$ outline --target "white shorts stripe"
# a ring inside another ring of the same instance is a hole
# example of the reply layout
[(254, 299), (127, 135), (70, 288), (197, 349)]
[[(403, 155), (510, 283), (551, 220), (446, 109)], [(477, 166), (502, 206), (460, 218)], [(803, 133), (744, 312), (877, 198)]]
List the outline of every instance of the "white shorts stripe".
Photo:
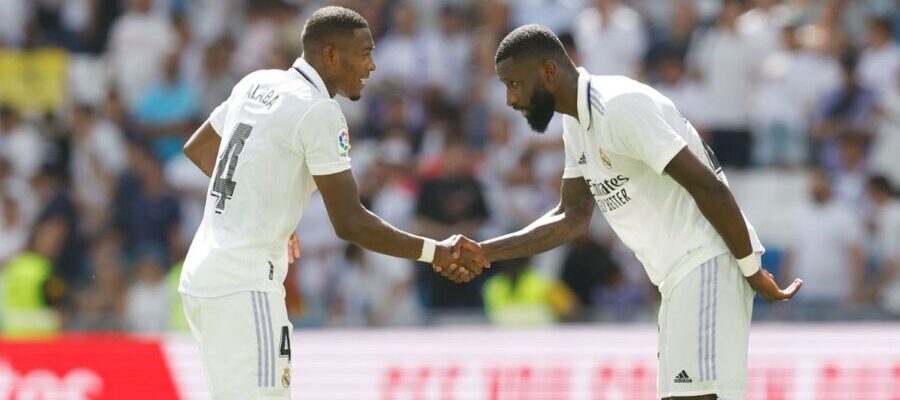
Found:
[(273, 323), (272, 325), (270, 306), (268, 296), (268, 292), (263, 292), (262, 294), (265, 304), (264, 313), (267, 322), (265, 326), (266, 335), (268, 339), (269, 349), (267, 356), (270, 365), (267, 369), (270, 371), (269, 378), (269, 386), (274, 387), (275, 385), (274, 379), (275, 373), (275, 349), (272, 329)]
[(716, 339), (717, 317), (718, 293), (718, 273), (719, 267), (718, 258), (713, 260), (713, 296), (712, 319), (712, 327), (711, 336), (712, 340), (711, 349), (711, 358), (712, 380), (717, 380), (716, 359)]
[(251, 300), (253, 309), (254, 320), (256, 331), (257, 357), (257, 387), (262, 386), (262, 361), (261, 340), (260, 335), (261, 333), (260, 328), (261, 324), (260, 321), (259, 308), (257, 300), (257, 292), (250, 292), (251, 296)]
[(707, 262), (700, 265), (701, 272), (700, 297), (698, 319), (698, 365), (700, 369), (700, 381), (705, 381), (705, 375), (704, 360), (705, 346), (704, 336), (705, 328), (705, 311), (704, 307), (706, 302), (706, 288), (707, 284), (706, 277), (706, 270)]

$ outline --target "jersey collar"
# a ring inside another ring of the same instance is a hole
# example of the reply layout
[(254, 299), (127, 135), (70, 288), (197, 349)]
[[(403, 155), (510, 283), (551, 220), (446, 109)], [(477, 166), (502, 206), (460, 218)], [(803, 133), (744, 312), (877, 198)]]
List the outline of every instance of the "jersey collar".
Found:
[(577, 69), (579, 73), (578, 80), (577, 104), (578, 120), (583, 130), (588, 131), (592, 125), (593, 114), (591, 110), (590, 93), (591, 95), (591, 76), (582, 66)]
[(302, 58), (297, 58), (293, 64), (292, 68), (308, 81), (321, 93), (328, 95), (328, 92), (325, 83), (315, 68)]

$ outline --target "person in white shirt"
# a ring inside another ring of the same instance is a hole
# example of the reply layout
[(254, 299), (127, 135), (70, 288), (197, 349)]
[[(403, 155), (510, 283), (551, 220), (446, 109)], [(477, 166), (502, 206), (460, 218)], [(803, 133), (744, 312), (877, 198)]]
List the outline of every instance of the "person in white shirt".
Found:
[(879, 98), (892, 94), (900, 85), (900, 46), (894, 40), (894, 34), (893, 21), (888, 17), (875, 17), (870, 20), (869, 31), (869, 45), (860, 53), (858, 69), (862, 85), (874, 91)]
[(754, 290), (767, 300), (787, 300), (794, 296), (802, 283), (799, 279), (783, 291), (759, 263), (763, 247), (732, 196), (722, 170), (693, 127), (682, 117), (672, 102), (648, 86), (622, 76), (596, 76), (574, 66), (556, 35), (541, 25), (526, 25), (511, 32), (502, 40), (495, 57), (498, 78), (507, 88), (507, 105), (520, 111), (534, 130), (543, 132), (556, 112), (563, 114), (565, 165), (559, 205), (521, 230), (480, 243), (484, 256), (490, 261), (518, 258), (553, 249), (587, 231), (596, 202), (611, 227), (640, 260), (651, 282), (658, 286), (663, 298), (659, 314), (660, 336), (657, 393), (660, 398), (699, 399), (742, 398), (746, 390), (747, 346)]
[(834, 196), (830, 178), (825, 170), (816, 168), (811, 175), (810, 190), (812, 201), (800, 214), (798, 221), (798, 233), (789, 253), (785, 268), (790, 273), (803, 274), (808, 277), (808, 287), (803, 296), (791, 308), (793, 317), (800, 320), (827, 320), (836, 319), (863, 304), (865, 293), (865, 267), (863, 249), (865, 238), (860, 218), (847, 203), (838, 201)]
[(18, 111), (9, 106), (3, 105), (0, 109), (0, 159), (8, 161), (11, 167), (13, 177), (27, 181), (36, 176), (43, 162), (48, 149), (45, 141), (34, 125), (24, 120)]
[(835, 59), (807, 47), (801, 41), (797, 31), (801, 26), (795, 22), (788, 22), (781, 29), (782, 41), (779, 45), (782, 49), (763, 59), (759, 82), (752, 96), (751, 124), (754, 135), (754, 158), (757, 165), (788, 167), (804, 165), (807, 159), (810, 126), (819, 100), (831, 91), (840, 87), (840, 67)]
[(165, 58), (176, 47), (177, 35), (167, 15), (153, 11), (153, 0), (130, 0), (128, 11), (117, 19), (112, 27), (108, 41), (109, 59), (113, 82), (130, 108), (135, 106), (150, 85), (161, 77)]
[(510, 10), (510, 19), (513, 25), (521, 25), (533, 23), (539, 23), (549, 27), (552, 31), (561, 33), (568, 30), (572, 22), (576, 17), (580, 11), (588, 1), (584, 0), (517, 0), (515, 1), (505, 1)]
[(871, 234), (869, 243), (877, 266), (877, 279), (873, 280), (874, 288), (873, 293), (879, 302), (882, 309), (893, 316), (900, 316), (900, 201), (895, 194), (890, 183), (885, 176), (875, 175), (868, 180), (868, 197), (872, 204), (871, 212), (868, 219), (871, 227)]
[(304, 53), (288, 70), (261, 70), (250, 73), (235, 86), (229, 98), (216, 108), (183, 148), (187, 157), (211, 178), (204, 215), (185, 259), (179, 286), (188, 322), (199, 345), (208, 383), (214, 399), (286, 399), (290, 397), (290, 337), (292, 330), (284, 301), (287, 266), (300, 252), (292, 235), (311, 194), (318, 188), (337, 236), (365, 248), (391, 256), (433, 263), (435, 271), (454, 270), (449, 276), (455, 280), (469, 280), (486, 265), (478, 245), (458, 235), (441, 242), (405, 233), (363, 208), (350, 167), (350, 137), (344, 117), (333, 97), (338, 94), (353, 100), (359, 99), (368, 76), (375, 68), (372, 56), (374, 45), (366, 20), (357, 13), (343, 7), (325, 7), (314, 12), (307, 21), (301, 39)]
[(749, 39), (756, 49), (756, 56), (762, 59), (782, 49), (781, 30), (782, 25), (781, 21), (792, 11), (789, 6), (785, 4), (780, 0), (753, 0), (753, 7), (736, 19), (738, 33)]
[(573, 35), (586, 67), (601, 74), (637, 77), (647, 45), (644, 22), (639, 14), (617, 0), (594, 0), (594, 6), (584, 9), (575, 20), (573, 28)]
[(750, 162), (752, 139), (750, 135), (748, 110), (760, 59), (756, 55), (756, 50), (752, 40), (737, 31), (736, 18), (745, 10), (742, 2), (735, 0), (725, 0), (716, 24), (704, 33), (696, 35), (688, 50), (688, 60), (693, 72), (699, 76), (708, 103), (706, 115), (710, 136), (709, 145), (718, 155), (723, 166), (749, 167)]

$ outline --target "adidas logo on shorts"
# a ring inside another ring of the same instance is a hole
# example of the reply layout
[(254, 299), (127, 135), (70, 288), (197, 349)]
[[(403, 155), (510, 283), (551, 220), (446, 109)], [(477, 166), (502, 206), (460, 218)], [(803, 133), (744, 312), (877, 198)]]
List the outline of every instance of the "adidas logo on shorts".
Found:
[(683, 370), (674, 378), (674, 383), (692, 383), (692, 379), (688, 376), (685, 370)]

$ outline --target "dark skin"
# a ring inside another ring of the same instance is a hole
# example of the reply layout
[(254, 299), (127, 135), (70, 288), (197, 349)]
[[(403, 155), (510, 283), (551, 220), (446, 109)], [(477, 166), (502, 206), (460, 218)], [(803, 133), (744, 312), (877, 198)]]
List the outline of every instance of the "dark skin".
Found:
[[(360, 202), (357, 185), (351, 171), (313, 177), (322, 195), (330, 219), (336, 234), (342, 239), (373, 251), (401, 258), (416, 259), (420, 256), (425, 238), (407, 233), (394, 227), (366, 209)], [(339, 95), (355, 100), (359, 99), (364, 85), (364, 81), (376, 67), (372, 55), (374, 44), (369, 28), (358, 28), (349, 33), (335, 35), (327, 39), (304, 43), (304, 59), (317, 71), (324, 81), (330, 97)], [(488, 265), (477, 243), (458, 234), (438, 244), (433, 262), (435, 270), (439, 272), (452, 268), (451, 273), (445, 275), (459, 282), (465, 282), (473, 278)], [(207, 121), (197, 130), (184, 147), (185, 154), (209, 177), (213, 174), (221, 138)], [(289, 241), (291, 259), (299, 256), (299, 244), (293, 234)]]
[[(489, 261), (493, 261), (532, 255), (559, 246), (585, 231), (589, 222), (594, 200), (582, 178), (563, 180), (560, 204), (553, 210), (522, 230), (483, 242), (482, 247)], [(722, 237), (734, 256), (740, 259), (753, 253), (750, 237), (742, 214), (728, 187), (690, 151), (684, 148), (665, 167), (665, 172), (686, 189), (694, 199), (702, 213)], [(577, 118), (578, 71), (569, 59), (518, 60), (510, 57), (497, 64), (497, 75), (507, 88), (507, 103), (512, 108), (525, 111), (523, 115), (528, 116), (532, 108), (529, 102), (534, 91), (544, 89), (555, 97), (555, 111)], [(761, 268), (756, 274), (746, 278), (753, 289), (766, 301), (779, 301), (788, 300), (796, 294), (802, 284), (801, 280), (797, 279), (785, 289), (780, 288), (770, 273)]]

